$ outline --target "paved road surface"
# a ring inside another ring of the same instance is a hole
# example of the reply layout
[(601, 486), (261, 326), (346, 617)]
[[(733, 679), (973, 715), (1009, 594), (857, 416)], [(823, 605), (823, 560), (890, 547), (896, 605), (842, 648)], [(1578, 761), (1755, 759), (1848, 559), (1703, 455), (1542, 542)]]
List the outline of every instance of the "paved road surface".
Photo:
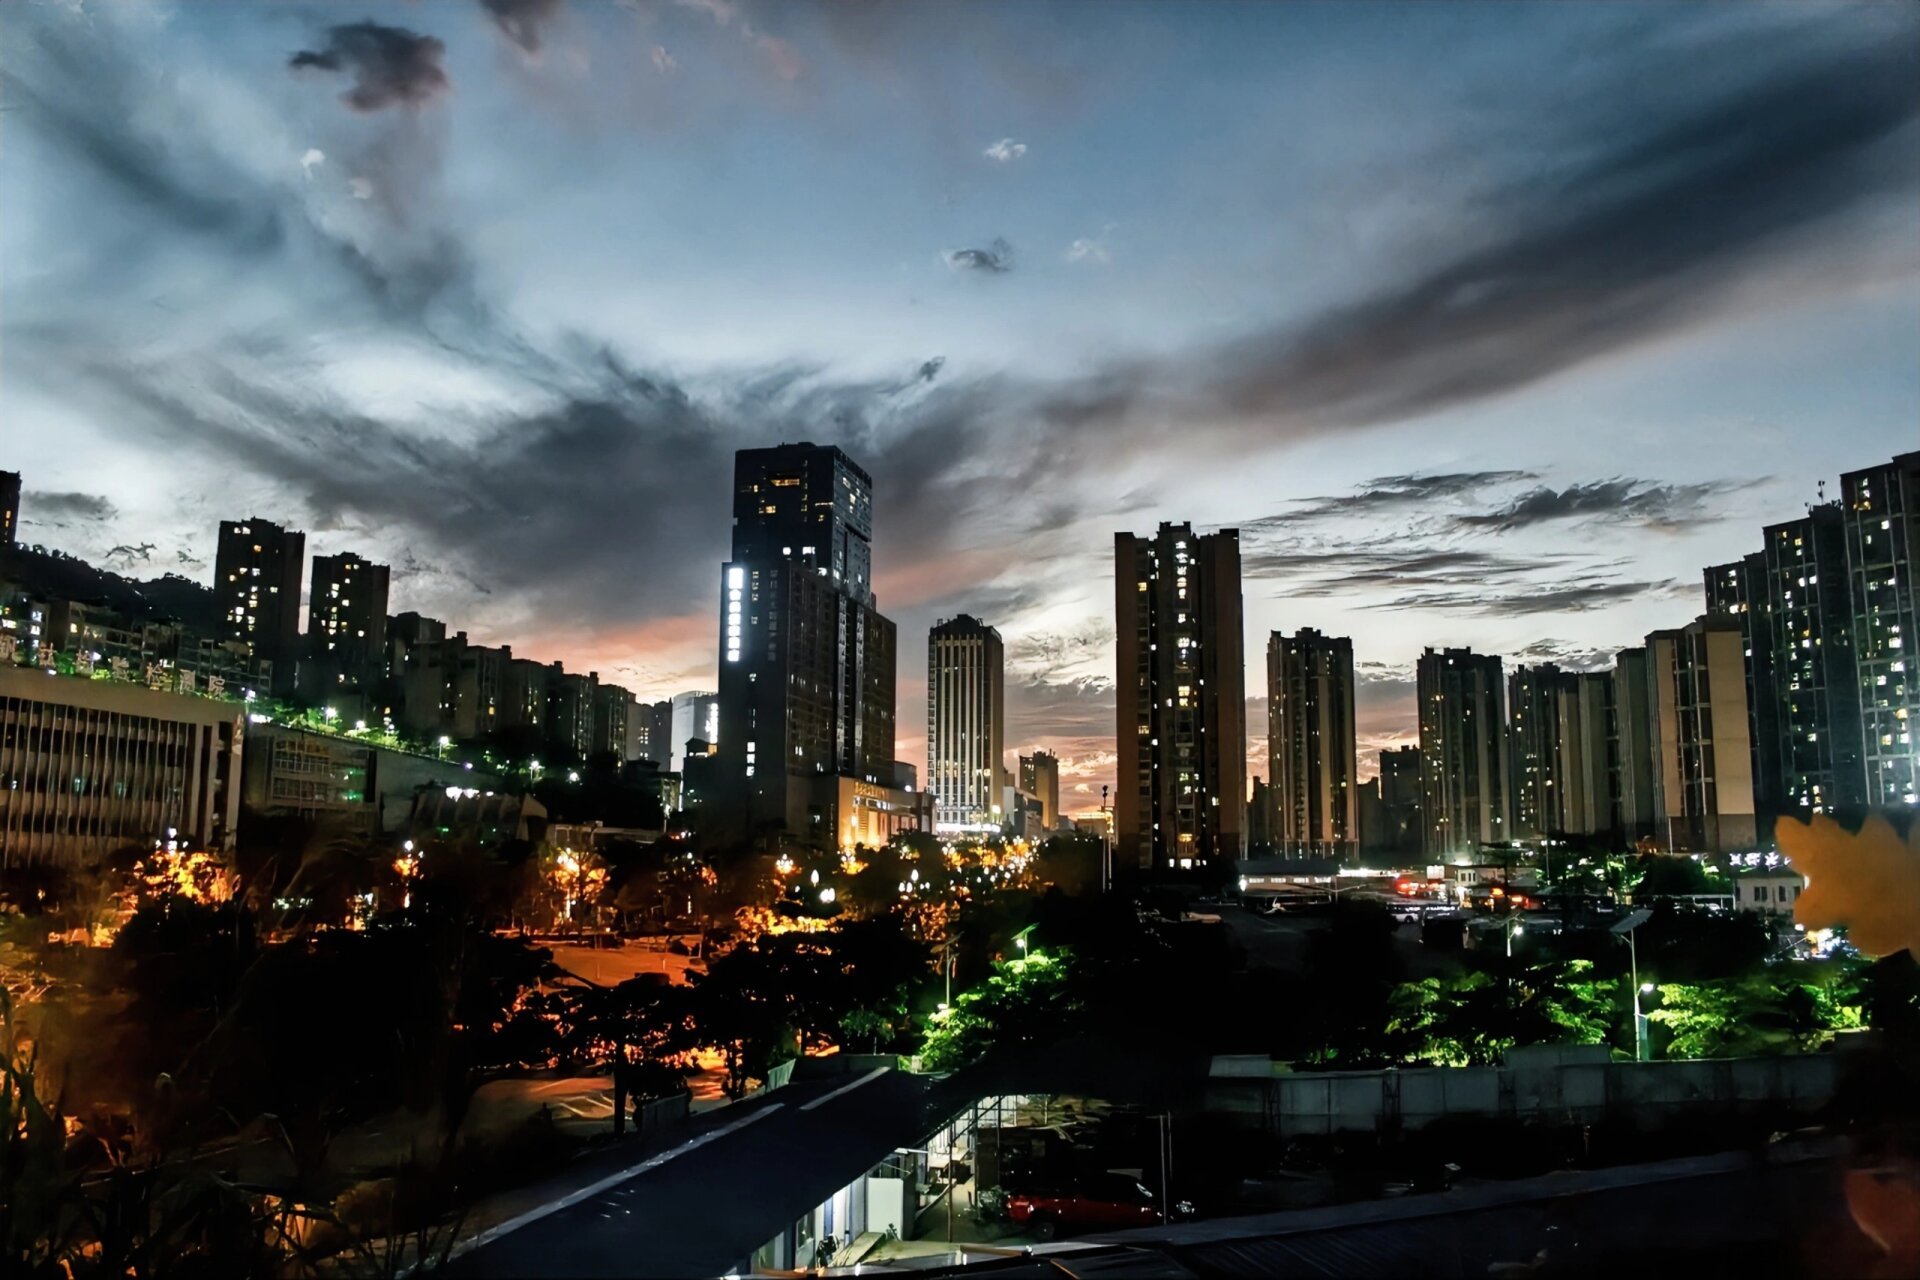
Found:
[(759, 1246), (900, 1146), (916, 1145), (928, 1123), (926, 1085), (920, 1078), (890, 1071), (871, 1077), (837, 1077), (798, 1083), (726, 1111), (726, 1123), (693, 1140), (701, 1145), (664, 1152), (641, 1163), (643, 1171), (491, 1239), (456, 1260), (450, 1270), (457, 1276), (574, 1277), (714, 1277), (744, 1263)]

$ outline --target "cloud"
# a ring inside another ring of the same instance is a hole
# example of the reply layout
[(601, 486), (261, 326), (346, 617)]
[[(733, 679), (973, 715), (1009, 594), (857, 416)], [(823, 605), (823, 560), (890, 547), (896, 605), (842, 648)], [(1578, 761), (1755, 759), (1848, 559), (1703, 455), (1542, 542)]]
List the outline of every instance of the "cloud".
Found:
[(983, 157), (994, 162), (1004, 164), (1023, 158), (1028, 153), (1028, 145), (1006, 136), (986, 147), (982, 153)]
[(1593, 612), (1630, 599), (1675, 594), (1679, 589), (1696, 590), (1698, 586), (1673, 580), (1637, 580), (1595, 579), (1582, 583), (1516, 591), (1490, 592), (1455, 591), (1412, 593), (1382, 602), (1367, 602), (1364, 607), (1388, 611), (1411, 611), (1508, 618)]
[(1634, 479), (1612, 479), (1554, 489), (1546, 486), (1534, 488), (1493, 512), (1455, 517), (1459, 526), (1508, 532), (1544, 523), (1565, 520), (1592, 520), (1668, 530), (1694, 526), (1709, 517), (1705, 505), (1720, 489), (1710, 484), (1658, 484)]
[(984, 248), (966, 248), (950, 251), (945, 256), (948, 265), (955, 270), (965, 270), (989, 274), (1004, 274), (1012, 270), (1013, 248), (1004, 238), (997, 238)]
[(564, 5), (564, 0), (479, 0), (480, 5), (501, 35), (528, 55), (540, 53), (546, 28), (557, 19)]
[(1098, 265), (1106, 265), (1111, 261), (1108, 249), (1098, 241), (1085, 238), (1073, 240), (1064, 256), (1069, 263), (1082, 263)]
[(316, 148), (309, 148), (304, 152), (299, 161), (304, 177), (311, 179), (314, 169), (323, 164), (326, 158), (324, 152)]
[(678, 69), (678, 61), (664, 46), (656, 44), (651, 47), (650, 58), (656, 70), (663, 74), (670, 74)]
[(124, 544), (111, 547), (102, 557), (103, 561), (110, 562), (118, 560), (130, 565), (136, 563), (144, 564), (150, 562), (156, 545), (150, 542), (131, 545)]
[(30, 491), (22, 499), (22, 514), (36, 523), (51, 523), (74, 519), (93, 521), (111, 520), (118, 515), (118, 508), (104, 496), (78, 492), (34, 493)]
[(1767, 297), (1755, 283), (1771, 279), (1776, 300), (1804, 297), (1804, 285), (1780, 285), (1787, 265), (1843, 243), (1855, 254), (1876, 243), (1913, 261), (1912, 243), (1885, 234), (1838, 242), (1814, 236), (1857, 215), (1912, 199), (1920, 46), (1909, 37), (1843, 50), (1815, 49), (1787, 67), (1774, 60), (1731, 91), (1707, 90), (1664, 115), (1628, 113), (1617, 94), (1590, 110), (1555, 115), (1565, 136), (1547, 139), (1527, 171), (1486, 196), (1493, 216), (1474, 247), (1313, 315), (1250, 333), (1207, 350), (1124, 362), (1060, 388), (1043, 409), (1056, 426), (1097, 423), (1107, 435), (1129, 420), (1142, 432), (1171, 415), (1218, 415), (1238, 423), (1238, 438), (1333, 431), (1408, 420), (1522, 389), (1620, 350), (1712, 320), (1738, 302), (1745, 313)]
[(1451, 499), (1470, 496), (1488, 488), (1537, 478), (1532, 472), (1521, 470), (1485, 470), (1465, 472), (1421, 473), (1384, 476), (1367, 481), (1352, 494), (1294, 499), (1296, 505), (1289, 510), (1242, 523), (1242, 530), (1272, 528), (1309, 523), (1337, 517), (1369, 515), (1385, 509), (1416, 508)]
[(354, 111), (373, 112), (397, 105), (419, 108), (452, 88), (443, 66), (445, 46), (440, 39), (368, 21), (330, 27), (324, 49), (299, 51), (289, 59), (289, 68), (351, 73), (354, 83), (341, 97)]

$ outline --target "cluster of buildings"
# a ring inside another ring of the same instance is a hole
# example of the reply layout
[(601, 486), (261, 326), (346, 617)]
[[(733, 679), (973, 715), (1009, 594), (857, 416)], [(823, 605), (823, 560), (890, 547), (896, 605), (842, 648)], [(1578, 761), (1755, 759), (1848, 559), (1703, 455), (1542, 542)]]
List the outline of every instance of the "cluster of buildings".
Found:
[(1729, 852), (1767, 845), (1776, 820), (1825, 813), (1851, 820), (1870, 810), (1920, 806), (1920, 752), (1913, 737), (1920, 714), (1920, 624), (1914, 583), (1920, 568), (1920, 452), (1842, 476), (1840, 499), (1762, 530), (1760, 551), (1704, 571), (1703, 613), (1682, 627), (1652, 632), (1603, 671), (1573, 672), (1550, 663), (1504, 667), (1500, 658), (1463, 649), (1426, 650), (1417, 662), (1418, 745), (1381, 753), (1377, 779), (1356, 784), (1351, 644), (1307, 630), (1268, 643), (1269, 783), (1255, 782), (1254, 822), (1271, 850), (1284, 855), (1395, 853), (1440, 858), (1492, 843), (1589, 836), (1675, 852)]
[[(737, 453), (730, 555), (721, 567), (717, 689), (644, 704), (622, 687), (473, 642), (420, 613), (387, 614), (389, 569), (349, 553), (306, 560), (304, 534), (257, 518), (221, 523), (210, 630), (141, 622), (75, 600), (6, 598), (0, 618), (0, 840), (13, 852), (65, 850), (172, 825), (216, 845), (237, 819), (242, 737), (258, 738), (243, 781), (249, 805), (317, 812), (362, 806), (384, 827), (390, 798), (440, 785), (448, 743), (481, 743), (565, 761), (609, 756), (670, 781), (672, 801), (718, 844), (880, 845), (904, 830), (1042, 837), (1073, 824), (1060, 811), (1058, 760), (1042, 751), (1007, 762), (1003, 644), (994, 627), (965, 613), (935, 624), (927, 642), (927, 778), (895, 757), (897, 633), (872, 591), (872, 478), (839, 448), (799, 442)], [(1764, 530), (1755, 553), (1705, 571), (1704, 613), (1618, 654), (1611, 670), (1577, 672), (1458, 649), (1426, 650), (1417, 663), (1418, 744), (1380, 753), (1377, 778), (1358, 782), (1352, 641), (1305, 628), (1267, 640), (1267, 777), (1249, 780), (1239, 534), (1174, 524), (1115, 536), (1116, 784), (1101, 824), (1117, 868), (1179, 874), (1257, 854), (1338, 859), (1375, 851), (1438, 859), (1495, 844), (1579, 836), (1687, 853), (1752, 849), (1768, 841), (1774, 818), (1920, 805), (1914, 721), (1920, 718), (1920, 452), (1841, 477), (1841, 499)], [(352, 725), (373, 722), (442, 751), (402, 752), (267, 724), (233, 703), (181, 694), (295, 695)], [(0, 527), (10, 548), (18, 517), (19, 478), (0, 473)], [(45, 682), (40, 670), (99, 675), (102, 662), (126, 680)], [(485, 777), (453, 777), (448, 803), (485, 795)]]

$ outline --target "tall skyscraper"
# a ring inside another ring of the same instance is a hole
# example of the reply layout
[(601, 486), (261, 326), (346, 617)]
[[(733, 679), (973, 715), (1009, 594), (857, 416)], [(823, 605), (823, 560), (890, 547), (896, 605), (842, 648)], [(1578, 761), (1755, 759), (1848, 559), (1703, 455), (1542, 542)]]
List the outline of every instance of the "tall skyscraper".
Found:
[(561, 662), (553, 662), (548, 669), (548, 711), (544, 728), (548, 749), (562, 758), (586, 760), (594, 750), (595, 703), (598, 686), (597, 673), (566, 673)]
[(1003, 813), (1002, 782), (1004, 771), (1004, 653), (998, 630), (964, 613), (938, 623), (929, 630), (927, 680), (927, 788), (934, 796), (936, 828), (954, 830), (997, 828), (1010, 816)]
[(1841, 498), (1852, 603), (1852, 636), (1861, 714), (1863, 800), (1872, 807), (1920, 806), (1920, 688), (1920, 451), (1898, 456), (1889, 463), (1841, 476)]
[(630, 759), (651, 761), (664, 771), (672, 768), (672, 718), (673, 704), (669, 699), (656, 702), (638, 704), (629, 720), (630, 738)]
[(1474, 654), (1470, 649), (1428, 650), (1423, 653), (1417, 665), (1423, 832), (1423, 850), (1432, 858), (1473, 851), (1479, 844), (1510, 840), (1512, 828), (1505, 746), (1502, 667), (1499, 656)]
[(594, 691), (593, 724), (591, 754), (597, 756), (611, 755), (622, 764), (629, 759), (629, 720), (635, 709), (635, 699), (630, 691), (617, 685), (599, 684)]
[(1861, 760), (1861, 699), (1853, 653), (1853, 611), (1846, 557), (1844, 517), (1837, 503), (1812, 508), (1805, 517), (1765, 528), (1765, 572), (1753, 625), (1766, 628), (1779, 770), (1777, 780), (1762, 789), (1778, 799), (1778, 813), (1804, 819), (1814, 813), (1858, 810), (1865, 802), (1865, 777)]
[(1040, 801), (1043, 828), (1051, 833), (1061, 826), (1063, 816), (1060, 809), (1060, 779), (1058, 758), (1050, 752), (1036, 750), (1033, 754), (1019, 756), (1020, 790)]
[(390, 569), (348, 552), (330, 556), (315, 556), (311, 568), (307, 630), (311, 678), (307, 687), (319, 698), (335, 692), (370, 693), (377, 684), (384, 666)]
[(1114, 809), (1116, 867), (1188, 870), (1238, 859), (1245, 851), (1245, 753), (1244, 651), (1238, 530), (1196, 536), (1188, 525), (1163, 523), (1153, 537), (1116, 533), (1117, 723), (1117, 782)]
[(1739, 621), (1744, 649), (1750, 736), (1753, 746), (1753, 765), (1756, 811), (1764, 831), (1770, 829), (1773, 818), (1780, 812), (1780, 789), (1782, 785), (1781, 740), (1778, 719), (1780, 700), (1773, 673), (1773, 633), (1768, 621), (1768, 558), (1765, 552), (1753, 552), (1736, 561), (1704, 569), (1706, 613), (1729, 617)]
[(12, 549), (18, 542), (18, 526), (22, 485), (21, 474), (14, 472), (0, 471), (0, 553)]
[(1508, 741), (1513, 801), (1513, 833), (1516, 838), (1595, 834), (1613, 829), (1618, 788), (1612, 677), (1610, 673), (1570, 673), (1550, 663), (1518, 666), (1508, 678)]
[(245, 644), (249, 656), (271, 660), (274, 692), (289, 693), (296, 683), (299, 651), (299, 608), (305, 557), (305, 535), (265, 520), (251, 518), (241, 521), (222, 521), (219, 526), (214, 587), (220, 603), (224, 637)]
[(781, 832), (836, 842), (846, 828), (839, 821), (839, 778), (878, 785), (889, 776), (894, 753), (896, 636), (893, 623), (878, 613), (871, 586), (872, 480), (839, 448), (799, 443), (737, 453), (731, 557), (721, 572), (718, 786), (729, 794), (713, 811), (748, 834)]
[(1725, 615), (1707, 615), (1680, 629), (1651, 633), (1646, 642), (1654, 757), (1655, 809), (1666, 847), (1675, 852), (1729, 852), (1753, 848), (1757, 837), (1743, 641), (1738, 620)]
[(1303, 627), (1292, 637), (1273, 631), (1267, 648), (1268, 742), (1272, 842), (1286, 856), (1350, 857), (1357, 852), (1359, 836), (1356, 781), (1355, 690), (1351, 639), (1330, 637)]
[(1568, 794), (1563, 803), (1569, 833), (1593, 835), (1622, 832), (1619, 738), (1615, 680), (1612, 671), (1581, 673), (1574, 678), (1574, 703), (1577, 709), (1578, 729), (1572, 740)]

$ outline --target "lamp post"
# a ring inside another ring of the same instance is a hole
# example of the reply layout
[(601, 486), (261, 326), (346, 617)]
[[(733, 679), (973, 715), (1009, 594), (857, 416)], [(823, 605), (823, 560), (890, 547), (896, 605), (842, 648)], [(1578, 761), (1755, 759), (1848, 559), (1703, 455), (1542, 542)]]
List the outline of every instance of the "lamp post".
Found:
[(1647, 1061), (1646, 1020), (1641, 1011), (1640, 998), (1642, 991), (1637, 968), (1637, 948), (1634, 931), (1651, 917), (1651, 911), (1640, 909), (1632, 912), (1610, 926), (1609, 931), (1617, 936), (1624, 936), (1629, 946), (1631, 995), (1634, 1036), (1634, 1061), (1639, 1062)]

